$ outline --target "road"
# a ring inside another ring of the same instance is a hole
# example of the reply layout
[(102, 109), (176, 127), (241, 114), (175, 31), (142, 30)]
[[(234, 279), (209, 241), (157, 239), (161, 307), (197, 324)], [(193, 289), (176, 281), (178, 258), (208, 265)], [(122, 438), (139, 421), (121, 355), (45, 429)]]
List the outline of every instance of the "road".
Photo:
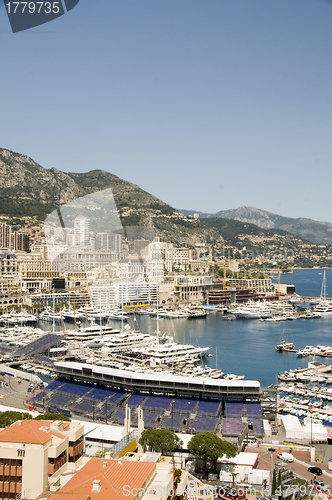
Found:
[[(288, 468), (298, 477), (305, 479), (309, 482), (314, 479), (314, 475), (308, 471), (308, 466), (317, 466), (322, 469), (324, 475), (317, 477), (317, 478), (323, 481), (326, 486), (332, 491), (332, 471), (329, 471), (326, 464), (310, 462), (309, 449), (306, 451), (292, 449), (292, 455), (296, 458), (294, 462), (284, 465)], [(256, 449), (248, 450), (249, 451), (254, 451), (259, 453), (258, 465), (257, 468), (267, 470), (271, 470), (271, 459), (274, 465), (282, 462), (276, 457), (281, 450), (276, 450), (276, 452), (272, 453), (268, 451)]]

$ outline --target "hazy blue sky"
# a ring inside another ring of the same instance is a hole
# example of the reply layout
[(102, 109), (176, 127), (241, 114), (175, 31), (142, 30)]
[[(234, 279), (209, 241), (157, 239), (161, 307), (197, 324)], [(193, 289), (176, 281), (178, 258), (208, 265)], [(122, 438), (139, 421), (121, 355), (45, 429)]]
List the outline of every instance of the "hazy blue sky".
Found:
[(46, 168), (80, 172), (96, 169), (104, 169), (138, 185), (175, 207), (209, 212), (249, 205), (287, 216), (332, 221), (331, 185), (332, 179), (332, 1), (316, 0), (80, 0), (78, 6), (64, 16), (43, 26), (12, 35), (4, 7), (0, 2), (0, 37), (1, 49), (0, 72), (1, 103), (0, 110), (0, 146), (26, 154)]

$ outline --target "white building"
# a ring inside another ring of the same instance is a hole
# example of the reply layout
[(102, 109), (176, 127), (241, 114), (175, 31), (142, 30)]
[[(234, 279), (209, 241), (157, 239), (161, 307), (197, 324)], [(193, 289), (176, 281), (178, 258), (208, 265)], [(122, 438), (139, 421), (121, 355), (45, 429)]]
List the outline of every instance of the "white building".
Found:
[(120, 279), (125, 280), (141, 279), (145, 279), (149, 281), (162, 281), (164, 277), (164, 264), (162, 259), (145, 259), (141, 257), (131, 256), (127, 258), (123, 259), (118, 263), (117, 270), (117, 274)]
[(74, 223), (74, 227), (75, 245), (81, 245), (86, 246), (90, 244), (90, 223), (89, 219), (81, 216), (79, 216), (75, 218)]
[(186, 272), (189, 268), (189, 249), (185, 248), (170, 248), (165, 250), (165, 266), (168, 272), (172, 272), (179, 269)]
[(158, 286), (155, 282), (135, 280), (129, 281), (115, 280), (110, 285), (98, 286), (93, 286), (89, 287), (93, 303), (97, 307), (120, 306), (148, 303), (157, 303), (157, 292)]
[(113, 251), (119, 253), (123, 252), (122, 251), (122, 235), (120, 234), (105, 232), (101, 233), (97, 233), (96, 236), (96, 249), (99, 250), (106, 250)]

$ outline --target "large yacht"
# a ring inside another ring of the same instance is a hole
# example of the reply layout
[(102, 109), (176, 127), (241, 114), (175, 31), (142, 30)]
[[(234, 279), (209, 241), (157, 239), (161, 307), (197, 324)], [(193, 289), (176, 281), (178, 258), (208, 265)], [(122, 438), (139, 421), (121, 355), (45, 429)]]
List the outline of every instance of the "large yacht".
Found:
[(328, 316), (332, 315), (332, 302), (327, 300), (323, 300), (319, 302), (319, 303), (313, 310), (313, 312), (320, 315), (321, 317)]
[(324, 269), (321, 292), (320, 300), (317, 306), (313, 309), (314, 313), (320, 314), (321, 317), (328, 316), (332, 315), (332, 304), (331, 300), (326, 299), (326, 272)]
[(53, 322), (57, 323), (61, 322), (61, 313), (55, 311), (55, 310), (48, 307), (39, 315), (39, 320), (45, 321), (46, 322), (53, 323)]
[(90, 327), (68, 330), (64, 332), (64, 336), (66, 340), (73, 340), (82, 342), (86, 342), (94, 340), (97, 338), (101, 338), (106, 339), (109, 335), (113, 336), (121, 333), (121, 330), (115, 330), (110, 326), (91, 325)]
[(5, 324), (10, 325), (21, 325), (29, 323), (36, 323), (37, 321), (37, 317), (32, 314), (31, 314), (24, 310), (20, 312), (11, 311), (10, 313), (4, 314), (0, 317), (0, 321)]
[(148, 347), (134, 349), (131, 351), (140, 357), (151, 361), (154, 360), (156, 364), (171, 363), (188, 360), (193, 361), (199, 361), (199, 359), (206, 355), (210, 348), (206, 347), (202, 348), (187, 344), (180, 344), (173, 342), (169, 342), (162, 345), (157, 342), (153, 345)]

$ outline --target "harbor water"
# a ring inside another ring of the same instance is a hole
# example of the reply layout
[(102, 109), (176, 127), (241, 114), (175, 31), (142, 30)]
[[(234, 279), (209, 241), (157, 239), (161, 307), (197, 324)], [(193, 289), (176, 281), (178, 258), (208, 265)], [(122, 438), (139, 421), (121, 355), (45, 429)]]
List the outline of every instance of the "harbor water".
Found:
[[(206, 318), (192, 320), (180, 319), (168, 320), (170, 319), (159, 320), (160, 332), (172, 335), (177, 342), (210, 347), (210, 352), (213, 357), (205, 359), (204, 363), (211, 366), (220, 368), (226, 373), (234, 373), (238, 375), (244, 375), (246, 379), (259, 380), (263, 388), (275, 383), (277, 374), (291, 368), (306, 367), (308, 363), (314, 357), (298, 358), (294, 352), (277, 352), (275, 347), (281, 340), (284, 334), (288, 336), (290, 341), (294, 341), (296, 350), (302, 349), (307, 345), (325, 345), (332, 346), (332, 316), (307, 320), (300, 319), (277, 322), (268, 322), (255, 319), (226, 321), (222, 319), (222, 313), (212, 312)], [(322, 269), (311, 269), (307, 270), (296, 270), (291, 274), (281, 275), (280, 279), (281, 283), (293, 283), (296, 287), (296, 292), (302, 296), (316, 297), (320, 296), (323, 275)], [(136, 319), (142, 332), (153, 333), (156, 329), (156, 318), (137, 314)], [(326, 271), (326, 297), (332, 296), (332, 269)], [(320, 358), (321, 362), (327, 364), (332, 363), (332, 358)]]
[[(263, 388), (275, 383), (277, 374), (289, 369), (307, 366), (308, 362), (313, 357), (298, 358), (294, 352), (277, 352), (275, 347), (282, 339), (283, 335), (288, 335), (289, 341), (294, 342), (296, 351), (302, 349), (307, 345), (323, 345), (332, 346), (332, 316), (322, 318), (289, 320), (277, 322), (269, 322), (256, 319), (238, 319), (231, 321), (223, 321), (221, 312), (212, 312), (205, 318), (189, 320), (185, 319), (159, 319), (159, 329), (161, 334), (166, 333), (174, 338), (178, 343), (187, 343), (202, 347), (209, 346), (212, 357), (205, 358), (204, 364), (221, 369), (226, 373), (233, 373), (237, 375), (244, 375), (246, 379), (258, 380)], [(309, 270), (295, 270), (293, 274), (281, 275), (281, 282), (295, 284), (296, 292), (302, 296), (316, 297), (320, 296), (323, 274), (323, 270), (311, 269)], [(132, 315), (130, 323), (142, 332), (152, 334), (157, 330), (157, 318), (146, 315)], [(326, 270), (326, 297), (332, 296), (332, 270)], [(108, 321), (115, 328), (121, 328), (121, 321)], [(332, 358), (320, 358), (321, 362), (327, 364), (332, 363)], [(43, 323), (43, 328), (51, 329), (49, 324)], [(65, 328), (69, 327), (73, 328), (73, 324), (66, 324)]]

